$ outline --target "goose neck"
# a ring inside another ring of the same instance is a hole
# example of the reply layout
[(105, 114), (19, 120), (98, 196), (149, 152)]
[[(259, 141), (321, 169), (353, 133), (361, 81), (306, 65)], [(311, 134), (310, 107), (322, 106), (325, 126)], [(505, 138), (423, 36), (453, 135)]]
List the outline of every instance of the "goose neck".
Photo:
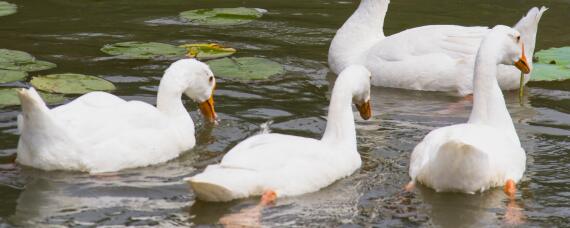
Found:
[(354, 118), (351, 106), (353, 97), (349, 82), (344, 82), (341, 80), (337, 80), (331, 96), (331, 102), (330, 102), (326, 128), (323, 136), (322, 141), (334, 144), (339, 144), (347, 146), (356, 150), (356, 136)]

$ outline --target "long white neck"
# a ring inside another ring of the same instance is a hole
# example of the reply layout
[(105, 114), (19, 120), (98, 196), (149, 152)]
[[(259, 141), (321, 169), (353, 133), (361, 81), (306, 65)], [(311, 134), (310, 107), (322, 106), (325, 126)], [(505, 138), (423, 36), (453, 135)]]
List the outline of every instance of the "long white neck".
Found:
[(345, 146), (350, 148), (356, 150), (356, 133), (355, 129), (354, 116), (351, 108), (353, 95), (351, 89), (351, 83), (350, 78), (345, 77), (343, 80), (337, 80), (333, 89), (328, 113), (326, 129), (321, 140), (328, 143)]
[(511, 117), (507, 109), (504, 98), (496, 77), (499, 62), (498, 59), (500, 49), (500, 44), (493, 42), (493, 39), (486, 39), (481, 45), (476, 58), (473, 82), (474, 93), (473, 94), (473, 108), (468, 122), (475, 124), (482, 124), (497, 128), (508, 133), (514, 141), (521, 144), (515, 130)]
[(181, 97), (183, 93), (184, 89), (174, 78), (176, 75), (166, 73), (161, 80), (158, 90), (157, 99), (157, 109), (163, 113), (170, 116), (175, 117), (184, 117), (189, 115), (182, 102)]
[(357, 9), (352, 15), (337, 32), (331, 43), (329, 50), (329, 64), (334, 73), (338, 74), (346, 67), (353, 64), (363, 64), (364, 59), (367, 52), (373, 45), (385, 37), (383, 31), (384, 21), (390, 0), (362, 0)]

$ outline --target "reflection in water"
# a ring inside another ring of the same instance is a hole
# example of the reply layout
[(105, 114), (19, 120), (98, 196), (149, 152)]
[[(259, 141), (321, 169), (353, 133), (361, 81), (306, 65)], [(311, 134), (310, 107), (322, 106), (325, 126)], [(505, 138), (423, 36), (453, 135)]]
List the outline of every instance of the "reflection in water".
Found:
[(499, 188), (492, 189), (484, 192), (475, 194), (453, 193), (438, 193), (433, 190), (422, 185), (418, 184), (416, 188), (421, 196), (422, 200), (426, 203), (427, 209), (432, 222), (436, 225), (444, 227), (479, 227), (488, 226), (493, 224), (498, 225), (502, 224), (515, 225), (522, 224), (524, 221), (523, 209), (517, 204), (516, 199), (511, 199)]

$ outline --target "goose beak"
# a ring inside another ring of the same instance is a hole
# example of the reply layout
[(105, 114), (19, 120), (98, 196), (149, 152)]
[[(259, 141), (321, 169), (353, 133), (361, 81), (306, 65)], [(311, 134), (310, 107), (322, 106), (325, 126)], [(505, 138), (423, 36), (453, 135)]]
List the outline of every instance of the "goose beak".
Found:
[(371, 115), (371, 109), (370, 100), (368, 100), (361, 104), (355, 104), (359, 112), (361, 117), (365, 120), (366, 120), (370, 119)]
[(205, 119), (212, 123), (215, 123), (217, 118), (217, 114), (215, 112), (214, 105), (213, 92), (212, 90), (212, 94), (209, 99), (199, 104), (199, 108), (201, 112)]
[(522, 46), (522, 54), (518, 61), (517, 60), (514, 64), (519, 70), (525, 74), (528, 74), (530, 71), (530, 67), (529, 65), (526, 57), (525, 54), (524, 43)]

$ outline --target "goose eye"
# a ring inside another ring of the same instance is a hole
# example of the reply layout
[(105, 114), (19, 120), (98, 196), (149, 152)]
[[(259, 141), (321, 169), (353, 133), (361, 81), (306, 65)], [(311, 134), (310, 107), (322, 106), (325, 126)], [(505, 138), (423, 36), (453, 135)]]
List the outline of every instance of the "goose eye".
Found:
[(517, 36), (516, 39), (518, 43), (520, 40), (520, 36)]
[(214, 79), (214, 77), (212, 76), (209, 77), (209, 82), (212, 83)]

